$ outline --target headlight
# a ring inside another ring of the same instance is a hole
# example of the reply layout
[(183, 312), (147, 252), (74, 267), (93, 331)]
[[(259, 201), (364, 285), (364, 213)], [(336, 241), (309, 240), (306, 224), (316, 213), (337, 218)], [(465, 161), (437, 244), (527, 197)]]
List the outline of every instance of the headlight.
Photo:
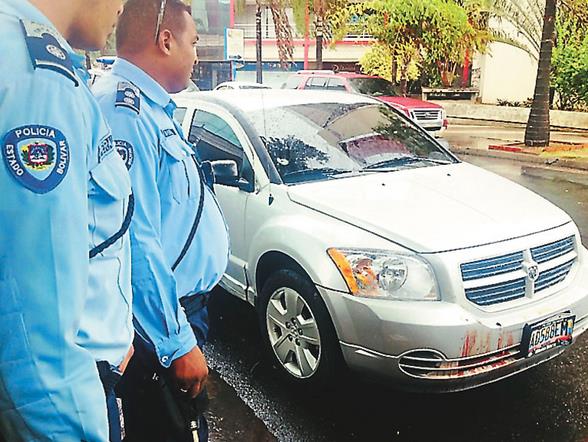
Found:
[(447, 113), (445, 109), (442, 109), (441, 114), (441, 119), (443, 120), (447, 119)]
[(384, 251), (330, 248), (327, 252), (343, 276), (352, 294), (358, 296), (385, 299), (420, 301), (435, 301), (440, 299), (433, 270), (426, 261), (414, 254), (406, 254)]

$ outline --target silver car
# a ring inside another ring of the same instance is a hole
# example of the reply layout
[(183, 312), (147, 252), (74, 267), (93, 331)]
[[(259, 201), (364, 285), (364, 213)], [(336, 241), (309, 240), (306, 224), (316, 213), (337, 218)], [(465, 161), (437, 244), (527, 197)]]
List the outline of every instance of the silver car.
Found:
[(566, 213), (532, 192), (501, 177), (458, 160), (412, 121), (382, 102), (348, 93), (270, 90), (201, 93), (189, 99), (178, 99), (184, 129), (203, 160), (211, 161), (216, 174), (216, 190), (231, 236), (231, 259), (221, 285), (256, 308), (267, 349), (286, 375), (301, 383), (324, 381), (342, 366), (385, 377), (401, 388), (436, 391), (459, 391), (502, 379), (560, 355), (588, 326), (588, 253), (581, 243), (577, 227)]

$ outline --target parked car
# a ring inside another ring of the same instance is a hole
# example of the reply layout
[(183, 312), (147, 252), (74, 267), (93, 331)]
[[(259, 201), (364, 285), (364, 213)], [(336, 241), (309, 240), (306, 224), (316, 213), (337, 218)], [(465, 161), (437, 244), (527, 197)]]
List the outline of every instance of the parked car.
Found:
[(348, 72), (335, 72), (327, 70), (303, 70), (292, 74), (282, 86), (283, 89), (303, 89), (337, 91), (343, 91), (362, 94), (381, 100), (396, 108), (427, 130), (439, 135), (443, 133), (448, 127), (447, 115), (443, 107), (435, 103), (413, 98), (401, 96), (397, 87), (387, 80), (380, 77)]
[(177, 99), (184, 130), (203, 160), (211, 161), (216, 174), (215, 192), (225, 215), (231, 238), (231, 256), (221, 286), (257, 309), (260, 327), (269, 353), (289, 378), (302, 384), (323, 381), (344, 366), (390, 379), (401, 388), (436, 391), (461, 391), (508, 377), (560, 355), (588, 327), (588, 252), (582, 245), (577, 227), (567, 214), (536, 194), (500, 176), (460, 161), (417, 125), (383, 103), (360, 95), (335, 92), (261, 90), (199, 94), (190, 99)]
[(229, 90), (250, 89), (271, 89), (270, 86), (258, 83), (251, 82), (235, 81), (225, 82), (221, 83), (214, 88), (214, 90)]

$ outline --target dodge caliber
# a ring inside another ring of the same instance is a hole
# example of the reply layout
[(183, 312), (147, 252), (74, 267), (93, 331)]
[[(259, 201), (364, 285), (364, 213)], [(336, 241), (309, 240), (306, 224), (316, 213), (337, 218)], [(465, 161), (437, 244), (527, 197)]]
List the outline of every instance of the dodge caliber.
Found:
[[(367, 97), (336, 92), (265, 90), (202, 93), (178, 102), (183, 128), (202, 160), (210, 162), (216, 176), (215, 190), (225, 215), (231, 238), (230, 262), (221, 286), (255, 307), (268, 353), (285, 375), (302, 384), (327, 380), (335, 370), (345, 367), (386, 378), (401, 388), (432, 391), (460, 391), (503, 379), (554, 358), (566, 350), (588, 327), (588, 253), (581, 243), (577, 227), (566, 213), (536, 194), (504, 178), (459, 160), (406, 116), (382, 102)], [(177, 186), (190, 186), (190, 182), (177, 182)]]

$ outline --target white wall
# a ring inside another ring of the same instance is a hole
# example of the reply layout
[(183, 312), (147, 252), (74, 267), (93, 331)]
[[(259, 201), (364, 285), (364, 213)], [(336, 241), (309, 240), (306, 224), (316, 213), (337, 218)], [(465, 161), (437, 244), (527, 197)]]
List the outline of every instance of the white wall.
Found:
[[(506, 37), (527, 48), (531, 53), (512, 45), (500, 42), (490, 44), (487, 53), (478, 57), (474, 60), (473, 73), (473, 79), (480, 77), (477, 86), (480, 90), (480, 96), (483, 103), (494, 104), (498, 99), (513, 101), (523, 101), (533, 96), (537, 70), (537, 63), (538, 53), (536, 49), (538, 42), (534, 42), (530, 39), (541, 38), (534, 34), (528, 36), (521, 34), (515, 25), (506, 20), (491, 19), (490, 26)], [(540, 32), (540, 23), (536, 23), (536, 31)]]
[(526, 52), (513, 46), (502, 43), (492, 43), (487, 53), (478, 57), (474, 65), (475, 70), (478, 66), (480, 70), (480, 96), (483, 103), (494, 104), (499, 99), (513, 101), (522, 101), (533, 97), (537, 68), (537, 61)]

